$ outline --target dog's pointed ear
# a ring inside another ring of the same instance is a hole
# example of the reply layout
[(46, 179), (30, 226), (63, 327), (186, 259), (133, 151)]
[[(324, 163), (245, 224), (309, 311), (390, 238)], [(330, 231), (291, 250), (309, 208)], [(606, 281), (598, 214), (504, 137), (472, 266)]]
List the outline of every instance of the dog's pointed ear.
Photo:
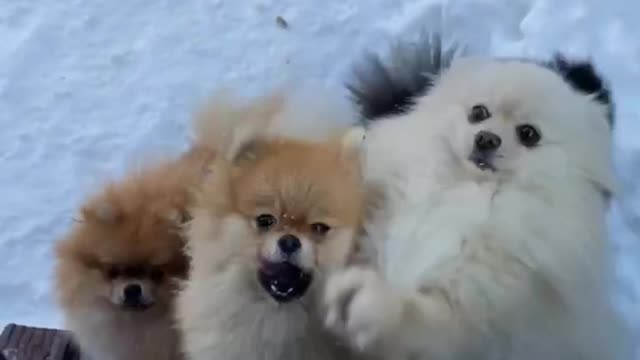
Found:
[(258, 156), (265, 143), (256, 133), (253, 134), (237, 134), (236, 138), (232, 140), (225, 156), (227, 161), (232, 164), (237, 164), (254, 161)]
[(359, 156), (361, 152), (366, 133), (364, 127), (360, 126), (354, 126), (345, 132), (342, 136), (340, 140), (341, 146), (341, 153), (342, 157), (350, 158), (354, 156)]
[(607, 121), (612, 128), (614, 124), (614, 106), (609, 85), (607, 82), (596, 69), (593, 63), (587, 59), (570, 59), (561, 53), (556, 53), (548, 64), (549, 68), (557, 73), (575, 90), (589, 96), (592, 96), (594, 100), (603, 105), (606, 109)]
[(103, 199), (101, 200), (97, 200), (85, 206), (81, 209), (81, 221), (93, 221), (98, 223), (110, 225), (118, 223), (122, 219), (123, 215), (120, 209), (114, 204), (107, 200)]
[(265, 145), (265, 140), (269, 135), (272, 124), (278, 113), (282, 112), (285, 104), (285, 94), (281, 91), (276, 91), (248, 104), (244, 109), (240, 120), (235, 124), (231, 133), (231, 139), (227, 146), (226, 156), (227, 160), (234, 164), (246, 161), (254, 161), (262, 151)]
[(248, 160), (254, 158), (265, 141), (261, 140), (268, 134), (272, 123), (284, 106), (285, 98), (284, 93), (279, 90), (271, 94), (246, 102), (225, 93), (221, 93), (207, 106), (201, 111), (193, 125), (197, 143), (205, 147), (213, 147), (228, 163), (235, 163), (242, 160)]

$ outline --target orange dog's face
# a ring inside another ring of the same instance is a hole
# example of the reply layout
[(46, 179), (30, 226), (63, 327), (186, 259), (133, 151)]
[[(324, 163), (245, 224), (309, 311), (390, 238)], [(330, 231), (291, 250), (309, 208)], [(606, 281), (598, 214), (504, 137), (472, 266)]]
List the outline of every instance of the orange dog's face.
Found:
[[(360, 228), (362, 211), (362, 191), (356, 150), (336, 139), (320, 143), (301, 142), (277, 139), (252, 143), (227, 169), (219, 168), (212, 171), (226, 172), (227, 180), (222, 187), (217, 185), (205, 190), (200, 205), (217, 213), (223, 213), (242, 219), (245, 234), (250, 234), (248, 239), (237, 239), (237, 247), (246, 246), (239, 261), (246, 265), (247, 270), (256, 272), (254, 276), (266, 292), (279, 302), (286, 302), (303, 296), (314, 281), (332, 267), (344, 265), (356, 249), (355, 240)], [(221, 194), (225, 194), (226, 202), (221, 202)]]
[(253, 228), (256, 239), (259, 243), (258, 260), (260, 264), (259, 279), (268, 292), (277, 299), (285, 299), (303, 294), (315, 274), (330, 266), (344, 264), (354, 248), (354, 241), (360, 221), (361, 203), (360, 189), (354, 178), (355, 166), (348, 168), (340, 160), (340, 153), (328, 146), (288, 143), (272, 144), (265, 152), (264, 158), (240, 171), (234, 182), (234, 198), (238, 211)]

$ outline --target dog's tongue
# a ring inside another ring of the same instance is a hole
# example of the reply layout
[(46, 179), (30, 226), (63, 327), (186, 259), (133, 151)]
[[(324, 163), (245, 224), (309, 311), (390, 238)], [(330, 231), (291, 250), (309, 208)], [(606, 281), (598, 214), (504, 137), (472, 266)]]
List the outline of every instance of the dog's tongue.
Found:
[(311, 275), (305, 272), (299, 267), (288, 262), (280, 262), (276, 263), (270, 262), (264, 262), (258, 273), (259, 280), (264, 289), (278, 302), (287, 302), (300, 297), (304, 295), (308, 288), (311, 282)]

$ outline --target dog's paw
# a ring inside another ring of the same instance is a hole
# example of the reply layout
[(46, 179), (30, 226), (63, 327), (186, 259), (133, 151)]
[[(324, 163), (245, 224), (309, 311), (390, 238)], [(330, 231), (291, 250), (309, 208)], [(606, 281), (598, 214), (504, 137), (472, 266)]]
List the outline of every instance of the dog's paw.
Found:
[(383, 345), (383, 340), (389, 340), (400, 326), (402, 320), (403, 300), (384, 280), (378, 273), (370, 269), (354, 267), (331, 276), (328, 281), (325, 291), (324, 301), (327, 309), (326, 326), (359, 350), (373, 350)]

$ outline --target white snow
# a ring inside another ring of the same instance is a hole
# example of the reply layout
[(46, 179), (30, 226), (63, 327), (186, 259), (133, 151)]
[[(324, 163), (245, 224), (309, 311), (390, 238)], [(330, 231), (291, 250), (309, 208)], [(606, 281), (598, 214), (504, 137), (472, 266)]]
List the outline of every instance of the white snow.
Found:
[[(127, 167), (147, 155), (181, 150), (186, 145), (188, 120), (200, 101), (220, 86), (229, 86), (250, 94), (287, 80), (319, 83), (338, 92), (350, 64), (365, 50), (381, 48), (394, 36), (440, 25), (450, 36), (496, 54), (545, 56), (556, 50), (590, 56), (612, 82), (618, 109), (616, 158), (621, 179), (622, 201), (612, 209), (611, 231), (620, 255), (618, 294), (620, 307), (640, 331), (640, 180), (640, 101), (638, 84), (640, 80), (640, 2), (635, 0), (448, 0), (336, 0), (314, 1), (286, 0), (171, 0), (83, 1), (13, 0), (0, 2), (0, 186), (0, 286), (0, 327), (8, 321), (43, 326), (60, 326), (60, 318), (50, 293), (52, 256), (51, 245), (70, 225), (77, 203), (104, 180), (120, 175)], [(290, 25), (285, 29), (276, 23), (279, 15)]]

